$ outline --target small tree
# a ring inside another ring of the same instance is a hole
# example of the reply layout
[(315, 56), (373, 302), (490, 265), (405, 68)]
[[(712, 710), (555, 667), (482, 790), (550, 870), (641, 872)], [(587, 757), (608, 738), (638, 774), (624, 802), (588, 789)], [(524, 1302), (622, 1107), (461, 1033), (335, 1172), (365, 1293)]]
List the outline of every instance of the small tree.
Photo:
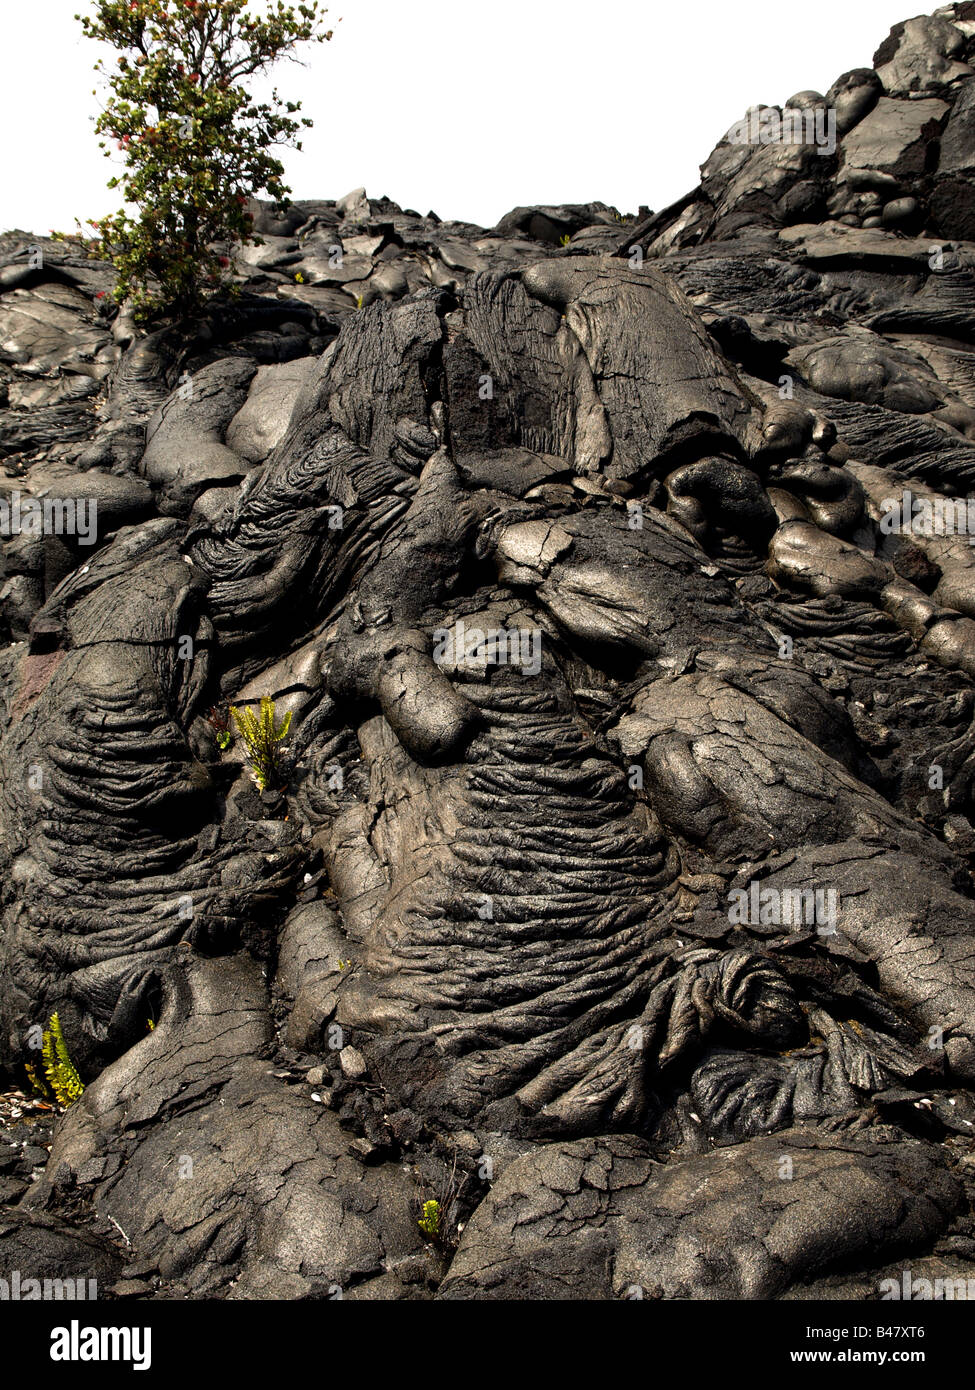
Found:
[[(226, 252), (247, 241), (260, 244), (246, 206), (250, 195), (264, 191), (280, 204), (287, 201), (283, 164), (268, 152), (274, 145), (302, 146), (293, 137), (310, 119), (294, 117), (302, 104), (280, 99), (275, 89), (268, 102), (256, 103), (242, 84), (303, 42), (325, 42), (333, 32), (323, 30), (319, 4), (268, 3), (260, 15), (250, 13), (248, 0), (96, 0), (94, 16), (79, 16), (86, 36), (110, 44), (121, 53), (108, 82), (110, 94), (95, 129), (115, 142), (124, 155), (125, 173), (108, 181), (110, 189), (121, 186), (126, 201), (138, 210), (134, 219), (123, 210), (90, 224), (99, 234), (95, 253), (112, 261), (118, 272), (115, 300), (131, 300), (137, 317), (144, 320), (164, 311), (184, 315), (230, 284), (230, 257), (213, 244), (224, 243)], [(99, 143), (110, 158), (109, 141)]]

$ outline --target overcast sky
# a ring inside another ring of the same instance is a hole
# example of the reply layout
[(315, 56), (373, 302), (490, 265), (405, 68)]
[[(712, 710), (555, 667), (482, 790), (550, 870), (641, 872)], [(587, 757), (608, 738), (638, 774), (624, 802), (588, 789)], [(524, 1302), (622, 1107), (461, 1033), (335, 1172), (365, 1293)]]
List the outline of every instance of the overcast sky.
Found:
[[(825, 90), (845, 69), (869, 64), (891, 25), (918, 12), (904, 0), (822, 0), (806, 5), (750, 0), (605, 0), (586, 7), (573, 0), (334, 0), (328, 17), (336, 29), (332, 43), (308, 49), (307, 68), (283, 63), (276, 71), (281, 94), (301, 101), (316, 127), (304, 134), (304, 152), (284, 152), (294, 197), (335, 198), (362, 184), (372, 196), (388, 195), (403, 206), (491, 226), (513, 205), (602, 200), (628, 213), (643, 204), (658, 210), (696, 185), (699, 167), (723, 132), (754, 103), (780, 104), (799, 89)], [(92, 131), (95, 45), (83, 39), (73, 13), (90, 11), (90, 0), (0, 0), (0, 115), (3, 132), (0, 229), (72, 230), (74, 216), (98, 218), (117, 204), (104, 186), (110, 170)]]

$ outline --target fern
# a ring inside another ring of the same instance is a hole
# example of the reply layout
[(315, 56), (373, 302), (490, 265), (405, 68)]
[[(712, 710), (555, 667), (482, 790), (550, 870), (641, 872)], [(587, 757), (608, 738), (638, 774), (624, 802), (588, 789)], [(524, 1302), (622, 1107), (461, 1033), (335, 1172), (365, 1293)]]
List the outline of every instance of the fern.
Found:
[(38, 1075), (35, 1066), (31, 1063), (25, 1063), (25, 1071), (29, 1081), (33, 1094), (47, 1100), (50, 1094), (50, 1090), (43, 1080)]
[(261, 792), (280, 781), (281, 769), (280, 757), (277, 745), (287, 737), (293, 715), (289, 711), (279, 726), (275, 721), (274, 701), (266, 696), (261, 698), (259, 715), (249, 708), (241, 709), (231, 705), (230, 713), (243, 740), (251, 763), (252, 777)]
[(67, 1050), (58, 1015), (56, 1011), (51, 1016), (49, 1030), (44, 1031), (42, 1043), (42, 1061), (44, 1071), (57, 1102), (66, 1108), (79, 1099), (85, 1088)]

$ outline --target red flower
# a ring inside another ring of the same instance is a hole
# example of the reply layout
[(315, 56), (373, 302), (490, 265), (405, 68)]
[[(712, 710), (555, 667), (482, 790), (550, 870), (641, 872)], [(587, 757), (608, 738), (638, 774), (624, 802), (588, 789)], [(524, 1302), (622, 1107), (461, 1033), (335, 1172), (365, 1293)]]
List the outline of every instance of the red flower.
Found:
[(230, 265), (230, 261), (228, 257), (224, 255), (218, 256), (218, 264), (222, 266), (222, 267), (226, 267)]
[(96, 299), (103, 299), (106, 295), (106, 291), (99, 291), (95, 296)]

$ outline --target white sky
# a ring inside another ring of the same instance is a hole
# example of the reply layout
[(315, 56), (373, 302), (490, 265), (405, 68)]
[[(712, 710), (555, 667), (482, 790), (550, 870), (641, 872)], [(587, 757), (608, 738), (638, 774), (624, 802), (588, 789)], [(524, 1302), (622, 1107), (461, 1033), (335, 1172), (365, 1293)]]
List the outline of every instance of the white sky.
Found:
[[(919, 12), (905, 0), (820, 0), (808, 5), (749, 0), (602, 0), (589, 7), (572, 0), (331, 0), (329, 22), (341, 19), (331, 43), (307, 48), (307, 68), (281, 63), (275, 77), (282, 96), (300, 100), (316, 125), (304, 134), (304, 151), (283, 154), (294, 197), (335, 198), (362, 184), (371, 196), (387, 195), (405, 207), (491, 226), (516, 204), (600, 200), (631, 213), (644, 203), (656, 211), (695, 186), (699, 167), (724, 131), (753, 103), (781, 103), (799, 89), (825, 90), (845, 69), (871, 65), (872, 54), (894, 23)], [(82, 37), (73, 13), (90, 11), (90, 0), (0, 0), (0, 127), (3, 131), (0, 229), (73, 230), (74, 218), (98, 218), (118, 204), (104, 185), (112, 165), (99, 151), (90, 120), (98, 110), (91, 69), (99, 50)]]

